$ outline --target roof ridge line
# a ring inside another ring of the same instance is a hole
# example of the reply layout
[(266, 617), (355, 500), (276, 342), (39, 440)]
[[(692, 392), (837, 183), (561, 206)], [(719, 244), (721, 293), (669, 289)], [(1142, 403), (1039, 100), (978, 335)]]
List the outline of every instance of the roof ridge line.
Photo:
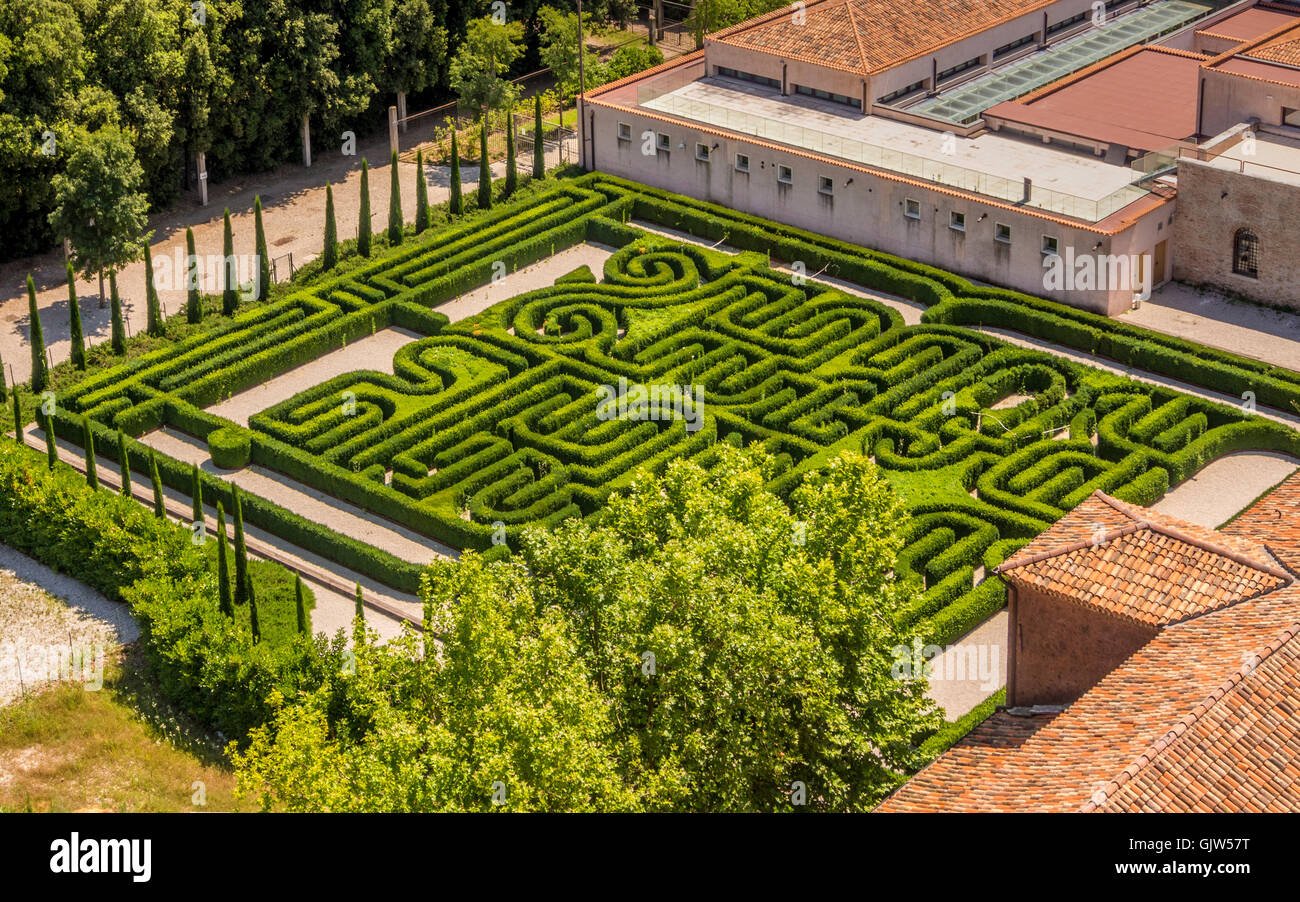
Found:
[[(1293, 574), (1265, 562), (1253, 559), (1242, 553), (1212, 540), (1201, 538), (1176, 526), (1144, 519), (1147, 527), (1157, 532), (1230, 559), (1237, 563), (1268, 573), (1276, 578), (1285, 580), (1288, 585), (1296, 580)], [(1130, 505), (1097, 489), (1094, 494), (1121, 513), (1131, 517), (1136, 516), (1133, 510), (1125, 510), (1126, 507), (1158, 513), (1136, 505)], [(1264, 542), (1256, 542), (1258, 546), (1269, 553), (1271, 557), (1277, 558)], [(1216, 530), (1208, 530), (1218, 535), (1225, 535)]]
[(855, 18), (853, 5), (849, 0), (845, 0), (844, 5), (847, 12), (853, 34), (858, 51), (861, 68), (861, 74), (866, 76), (870, 68), (868, 64), (860, 33)]
[[(1244, 680), (1300, 633), (1300, 625), (1294, 625), (1283, 630), (1280, 635), (1265, 646), (1262, 654), (1255, 659), (1248, 671), (1245, 665), (1230, 672), (1229, 676), (1196, 705), (1191, 711), (1178, 720), (1103, 787), (1101, 791), (1104, 798), (1109, 799), (1112, 793), (1123, 787), (1142, 771)], [(1091, 796), (1078, 810), (1081, 814), (1099, 812), (1100, 807)]]
[(1289, 31), (1300, 27), (1300, 19), (1282, 24), (1252, 39), (1248, 39), (1217, 55), (1212, 56), (1203, 64), (1203, 68), (1213, 68), (1220, 63), (1254, 49), (1275, 38), (1280, 37)]

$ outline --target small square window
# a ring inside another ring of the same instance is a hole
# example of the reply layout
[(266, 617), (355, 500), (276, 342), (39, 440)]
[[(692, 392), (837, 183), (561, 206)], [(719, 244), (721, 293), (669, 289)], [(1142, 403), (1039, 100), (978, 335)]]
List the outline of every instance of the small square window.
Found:
[(695, 156), (696, 160), (704, 162), (709, 162), (710, 158), (710, 146), (702, 143), (697, 143), (695, 146)]
[(1009, 225), (999, 223), (995, 223), (995, 241), (1007, 244), (1011, 244), (1011, 229)]
[(793, 178), (792, 168), (784, 165), (777, 166), (777, 179), (779, 183), (788, 184), (792, 184)]
[(1057, 237), (1044, 235), (1042, 238), (1042, 253), (1045, 255), (1059, 255), (1059, 241)]
[(631, 131), (631, 126), (627, 123), (619, 122), (617, 125), (617, 139), (620, 141), (630, 141), (632, 136)]
[(657, 150), (670, 151), (671, 149), (671, 140), (670, 136), (664, 133), (659, 133), (657, 136)]
[(950, 229), (957, 231), (964, 232), (966, 227), (966, 217), (964, 212), (952, 211), (950, 214)]
[(746, 173), (750, 172), (750, 161), (748, 155), (744, 154), (738, 153), (735, 156), (735, 170), (739, 172)]
[(821, 194), (832, 195), (834, 190), (833, 185), (833, 179), (830, 177), (820, 176), (818, 189)]
[(912, 199), (905, 199), (905, 213), (906, 217), (919, 220), (921, 218), (920, 205), (919, 201)]

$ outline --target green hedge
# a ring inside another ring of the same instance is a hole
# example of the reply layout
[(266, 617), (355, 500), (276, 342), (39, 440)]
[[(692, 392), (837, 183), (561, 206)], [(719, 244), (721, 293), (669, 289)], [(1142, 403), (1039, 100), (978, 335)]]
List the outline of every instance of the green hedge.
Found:
[(251, 436), (248, 431), (237, 427), (224, 427), (210, 432), (207, 437), (209, 453), (215, 465), (223, 469), (233, 470), (245, 467), (251, 462)]

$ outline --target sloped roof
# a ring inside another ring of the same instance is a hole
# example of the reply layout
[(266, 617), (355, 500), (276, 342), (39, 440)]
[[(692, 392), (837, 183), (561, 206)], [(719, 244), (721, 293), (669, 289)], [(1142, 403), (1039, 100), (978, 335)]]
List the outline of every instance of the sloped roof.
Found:
[[(1292, 581), (1274, 590), (1163, 626), (1149, 642), (1063, 711), (999, 710), (885, 801), (878, 811), (1292, 811), (1300, 809), (1300, 615), (1300, 583)], [(1244, 556), (1268, 555), (1262, 570), (1300, 559), (1300, 476), (1298, 472), (1222, 531), (1194, 529), (1187, 536)], [(1093, 496), (1016, 557), (1026, 559), (1048, 534), (1079, 538), (1095, 514), (1113, 529), (1120, 518), (1138, 516), (1168, 530), (1172, 520), (1155, 512)]]
[[(1009, 582), (1031, 586), (1146, 625), (1167, 625), (1279, 589), (1293, 581), (1263, 547), (1137, 508), (1098, 492), (1074, 509), (1065, 530), (1050, 529), (997, 569)], [(1112, 511), (1121, 515), (1122, 522), (1105, 523)], [(1080, 526), (1090, 527), (1089, 535), (1079, 536)]]
[(866, 75), (879, 72), (1021, 15), (1048, 7), (1057, 0), (823, 0), (807, 4), (801, 19), (787, 6), (709, 36), (714, 41)]
[(1246, 52), (1249, 57), (1287, 65), (1300, 66), (1300, 25), (1289, 31)]

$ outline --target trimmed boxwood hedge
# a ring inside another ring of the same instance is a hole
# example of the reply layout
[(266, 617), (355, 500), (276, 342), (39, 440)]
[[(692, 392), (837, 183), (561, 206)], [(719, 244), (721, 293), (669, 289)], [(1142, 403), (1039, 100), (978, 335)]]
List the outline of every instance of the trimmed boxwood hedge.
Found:
[(249, 464), (251, 459), (251, 434), (246, 430), (235, 427), (223, 427), (209, 432), (207, 439), (209, 453), (215, 465), (223, 469), (231, 470), (243, 468)]

